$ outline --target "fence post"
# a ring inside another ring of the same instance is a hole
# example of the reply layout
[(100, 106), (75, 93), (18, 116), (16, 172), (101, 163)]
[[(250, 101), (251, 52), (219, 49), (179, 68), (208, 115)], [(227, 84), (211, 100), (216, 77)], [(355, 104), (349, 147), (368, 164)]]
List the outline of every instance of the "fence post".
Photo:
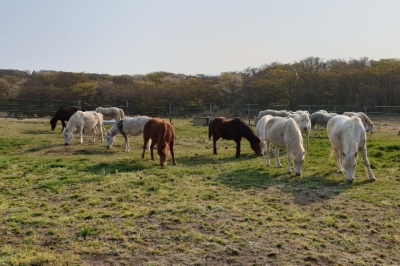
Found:
[(172, 109), (171, 104), (171, 102), (169, 102), (169, 116), (170, 122), (172, 125), (171, 111), (171, 107)]

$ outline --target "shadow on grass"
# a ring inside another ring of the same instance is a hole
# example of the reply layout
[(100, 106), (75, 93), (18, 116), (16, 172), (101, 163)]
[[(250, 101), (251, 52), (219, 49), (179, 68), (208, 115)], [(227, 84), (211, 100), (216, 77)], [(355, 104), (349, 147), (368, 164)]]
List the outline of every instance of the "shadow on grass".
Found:
[(372, 182), (368, 180), (359, 181), (352, 184), (347, 182), (344, 178), (341, 182), (336, 179), (332, 179), (332, 173), (328, 173), (297, 176), (293, 174), (285, 174), (282, 168), (277, 169), (263, 168), (250, 168), (246, 169), (232, 171), (221, 174), (216, 178), (216, 181), (228, 186), (238, 189), (252, 189), (250, 188), (265, 189), (271, 187), (278, 187), (282, 192), (294, 195), (293, 196), (293, 203), (299, 205), (308, 205), (322, 202), (336, 197), (343, 192), (353, 188), (353, 187), (366, 185)]
[(104, 163), (104, 162), (90, 166), (85, 169), (88, 172), (98, 174), (96, 173), (107, 174), (114, 174), (120, 172), (132, 172), (141, 171), (149, 168), (148, 167), (143, 161), (126, 159), (127, 160), (121, 160), (116, 162), (114, 161), (111, 163)]

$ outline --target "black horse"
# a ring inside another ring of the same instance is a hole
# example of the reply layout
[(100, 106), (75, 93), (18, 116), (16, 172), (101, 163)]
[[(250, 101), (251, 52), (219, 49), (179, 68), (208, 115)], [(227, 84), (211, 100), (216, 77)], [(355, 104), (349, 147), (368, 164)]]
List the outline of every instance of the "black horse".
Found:
[(247, 139), (250, 143), (251, 147), (257, 155), (262, 156), (262, 152), (260, 146), (261, 141), (259, 137), (255, 135), (254, 131), (239, 118), (229, 119), (219, 117), (212, 120), (209, 125), (209, 138), (210, 140), (212, 135), (213, 139), (213, 153), (217, 155), (216, 143), (219, 138), (222, 138), (228, 140), (234, 140), (236, 143), (236, 157), (240, 157), (240, 143), (242, 138)]
[(62, 124), (62, 131), (66, 126), (65, 120), (66, 121), (68, 121), (73, 114), (79, 110), (82, 111), (87, 111), (83, 108), (79, 107), (60, 107), (56, 112), (54, 116), (50, 121), (51, 127), (51, 129), (53, 132), (57, 124), (57, 121), (60, 120)]

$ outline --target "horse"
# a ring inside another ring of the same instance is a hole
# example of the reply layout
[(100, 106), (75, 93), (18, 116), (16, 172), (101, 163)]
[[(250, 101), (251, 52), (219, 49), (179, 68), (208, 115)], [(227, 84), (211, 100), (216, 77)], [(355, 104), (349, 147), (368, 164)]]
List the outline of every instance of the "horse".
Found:
[(354, 116), (358, 116), (361, 120), (364, 126), (365, 131), (367, 132), (374, 133), (374, 125), (370, 118), (364, 113), (362, 112), (345, 112), (342, 114), (350, 117)]
[(313, 132), (312, 137), (316, 136), (315, 135), (315, 127), (317, 127), (317, 129), (319, 137), (321, 137), (320, 130), (320, 126), (326, 126), (329, 120), (333, 117), (339, 115), (336, 113), (330, 113), (319, 111), (311, 114), (310, 119), (311, 124), (311, 128)]
[(77, 131), (80, 135), (80, 143), (83, 144), (83, 138), (82, 136), (83, 130), (93, 130), (93, 142), (95, 142), (96, 132), (96, 127), (100, 131), (101, 135), (102, 142), (104, 141), (103, 134), (103, 115), (94, 111), (88, 111), (84, 112), (78, 111), (72, 115), (62, 133), (64, 136), (64, 141), (65, 145), (69, 145), (73, 136), (73, 130), (76, 126)]
[(150, 146), (151, 160), (155, 161), (153, 152), (155, 144), (157, 144), (157, 152), (160, 157), (160, 166), (165, 166), (169, 148), (171, 154), (173, 165), (177, 165), (174, 155), (174, 151), (173, 146), (174, 148), (175, 135), (173, 127), (169, 122), (158, 118), (151, 118), (145, 123), (143, 131), (143, 138), (144, 142), (142, 156), (143, 160), (145, 152), (145, 145), (149, 142), (150, 138), (152, 142)]
[(260, 145), (262, 153), (262, 155), (264, 155), (265, 145), (265, 125), (269, 119), (273, 118), (274, 117), (270, 115), (266, 115), (262, 117), (260, 118), (262, 119), (258, 120), (256, 127), (256, 133), (257, 135), (260, 139), (261, 140)]
[(106, 108), (100, 107), (99, 107), (95, 109), (95, 112), (101, 113), (103, 115), (103, 119), (105, 120), (109, 120), (113, 119), (117, 122), (124, 118), (125, 116), (124, 112), (121, 108), (113, 107)]
[(301, 132), (299, 127), (297, 123), (291, 118), (287, 118), (276, 117), (269, 119), (265, 126), (266, 132), (267, 159), (266, 163), (269, 167), (270, 163), (270, 154), (271, 144), (275, 145), (275, 158), (276, 164), (280, 169), (282, 166), (279, 159), (279, 148), (286, 148), (287, 152), (287, 161), (288, 159), (287, 173), (291, 175), (291, 156), (293, 153), (294, 169), (296, 176), (301, 176), (301, 171), (302, 165), (305, 159), (306, 150), (304, 150), (303, 145), (303, 140)]
[[(130, 149), (128, 135), (137, 136), (143, 133), (144, 126), (151, 117), (145, 116), (137, 116), (135, 117), (126, 117), (114, 124), (111, 128), (106, 134), (106, 146), (108, 149), (112, 146), (114, 141), (114, 137), (119, 133), (121, 133), (125, 140), (125, 147), (124, 151), (128, 152)], [(147, 146), (148, 150), (150, 147), (150, 143), (148, 143)]]
[(240, 149), (241, 139), (243, 138), (247, 139), (250, 143), (251, 147), (257, 155), (262, 156), (262, 153), (260, 145), (261, 141), (260, 139), (249, 126), (244, 123), (240, 118), (228, 119), (221, 117), (217, 117), (212, 120), (209, 124), (209, 138), (210, 140), (212, 135), (213, 139), (213, 153), (217, 155), (216, 143), (218, 139), (222, 138), (228, 140), (234, 140), (236, 143), (236, 158), (240, 158)]
[(68, 121), (73, 114), (77, 111), (79, 110), (82, 111), (86, 111), (85, 109), (78, 106), (74, 106), (72, 107), (61, 107), (57, 109), (53, 118), (50, 119), (51, 129), (53, 132), (57, 124), (57, 121), (60, 120), (62, 124), (62, 132), (66, 125), (65, 121)]
[(375, 181), (376, 179), (371, 169), (369, 161), (367, 157), (366, 138), (366, 134), (361, 119), (357, 116), (350, 117), (343, 115), (338, 115), (329, 120), (327, 127), (328, 137), (331, 143), (331, 151), (336, 153), (338, 169), (337, 172), (342, 173), (343, 171), (343, 166), (346, 173), (346, 178), (348, 182), (352, 183), (354, 179), (358, 152), (360, 152), (367, 170), (370, 181)]
[(309, 138), (309, 136), (311, 128), (311, 124), (309, 116), (309, 113), (306, 111), (297, 111), (297, 113), (290, 114), (287, 118), (291, 118), (295, 120), (299, 127), (302, 133), (305, 133), (306, 137), (306, 150), (308, 150)]
[(269, 115), (281, 117), (286, 117), (291, 113), (285, 110), (276, 110), (266, 109), (268, 110), (261, 111), (259, 112), (258, 119), (259, 120), (265, 115)]

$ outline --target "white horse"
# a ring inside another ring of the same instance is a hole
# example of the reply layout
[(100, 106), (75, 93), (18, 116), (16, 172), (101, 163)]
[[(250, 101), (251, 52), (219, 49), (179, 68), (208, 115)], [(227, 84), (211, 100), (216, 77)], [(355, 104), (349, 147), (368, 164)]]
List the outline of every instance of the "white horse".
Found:
[(296, 176), (300, 176), (301, 172), (302, 165), (304, 161), (306, 152), (303, 147), (303, 140), (301, 132), (299, 127), (297, 123), (291, 118), (288, 119), (279, 117), (276, 117), (269, 119), (265, 126), (266, 130), (267, 159), (266, 163), (269, 167), (270, 163), (270, 152), (271, 144), (275, 145), (275, 160), (278, 167), (281, 168), (282, 166), (279, 159), (279, 148), (286, 148), (287, 152), (287, 161), (288, 159), (287, 173), (291, 173), (291, 156), (293, 153), (294, 167)]
[(268, 120), (274, 117), (270, 115), (266, 115), (262, 117), (260, 118), (262, 119), (258, 120), (256, 127), (256, 132), (257, 136), (261, 139), (260, 145), (262, 153), (262, 155), (264, 155), (265, 145), (265, 132), (266, 134), (265, 126)]
[(358, 116), (361, 120), (364, 126), (365, 131), (367, 132), (374, 133), (374, 125), (370, 118), (364, 113), (362, 112), (345, 112), (342, 114), (350, 117), (354, 116)]
[(268, 110), (261, 111), (259, 112), (258, 119), (259, 120), (265, 115), (271, 115), (275, 117), (287, 117), (290, 113), (288, 111), (284, 110), (276, 110), (266, 109)]
[(294, 119), (299, 126), (300, 129), (302, 133), (305, 133), (306, 137), (306, 150), (308, 150), (309, 138), (309, 136), (311, 128), (311, 124), (309, 116), (309, 113), (306, 111), (302, 111), (302, 112), (290, 114), (287, 118), (291, 118)]
[(93, 142), (95, 142), (96, 136), (96, 127), (100, 132), (102, 141), (104, 141), (103, 134), (103, 115), (94, 111), (88, 111), (84, 112), (78, 111), (72, 115), (62, 133), (64, 136), (64, 141), (65, 145), (69, 145), (73, 136), (73, 132), (74, 128), (77, 128), (77, 131), (80, 135), (80, 143), (83, 144), (83, 138), (82, 134), (84, 130), (92, 130), (93, 134)]
[[(135, 136), (140, 136), (143, 132), (144, 126), (149, 119), (150, 121), (150, 117), (146, 116), (139, 116), (135, 117), (126, 117), (114, 124), (111, 128), (106, 134), (106, 147), (110, 149), (113, 144), (114, 138), (118, 133), (121, 133), (125, 140), (125, 147), (124, 151), (130, 151), (129, 141), (128, 139), (128, 135)], [(150, 145), (150, 144), (151, 140), (147, 145), (148, 150)]]
[(319, 137), (321, 137), (320, 130), (320, 126), (326, 126), (329, 120), (333, 117), (339, 115), (335, 113), (330, 113), (319, 111), (314, 113), (310, 115), (311, 128), (313, 131), (312, 135), (314, 138), (315, 134), (315, 127), (317, 127), (317, 129)]
[(120, 108), (114, 107), (105, 108), (101, 107), (99, 107), (95, 109), (95, 112), (101, 113), (103, 115), (103, 119), (106, 120), (108, 120), (115, 119), (117, 123), (119, 121), (125, 117), (124, 111)]
[(369, 161), (367, 157), (366, 140), (366, 136), (361, 119), (356, 116), (350, 117), (343, 115), (338, 115), (329, 120), (327, 127), (328, 135), (331, 144), (331, 148), (336, 154), (338, 166), (337, 172), (341, 173), (345, 168), (347, 182), (353, 182), (354, 178), (357, 161), (357, 153), (360, 152), (368, 173), (369, 179), (373, 181), (376, 180), (372, 172)]

